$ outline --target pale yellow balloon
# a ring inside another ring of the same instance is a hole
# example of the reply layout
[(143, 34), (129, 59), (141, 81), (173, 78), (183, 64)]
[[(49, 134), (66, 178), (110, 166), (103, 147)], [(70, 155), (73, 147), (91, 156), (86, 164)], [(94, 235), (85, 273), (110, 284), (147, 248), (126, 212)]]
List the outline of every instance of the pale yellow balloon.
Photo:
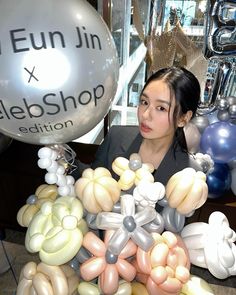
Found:
[(80, 284), (79, 282), (78, 289), (78, 293), (81, 295), (100, 295), (100, 291), (97, 285), (93, 283), (87, 282), (81, 282)]
[(187, 283), (186, 282), (183, 286), (180, 294), (183, 295), (214, 295), (214, 293), (210, 286), (206, 281), (199, 277), (192, 275), (190, 275), (190, 278)]
[(149, 294), (146, 288), (142, 283), (137, 282), (133, 282), (131, 283), (132, 289), (132, 295), (149, 295)]

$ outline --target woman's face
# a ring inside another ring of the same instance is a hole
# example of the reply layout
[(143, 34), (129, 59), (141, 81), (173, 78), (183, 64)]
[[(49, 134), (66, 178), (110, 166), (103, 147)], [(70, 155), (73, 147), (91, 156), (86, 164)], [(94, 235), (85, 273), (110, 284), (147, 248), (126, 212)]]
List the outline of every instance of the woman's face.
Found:
[(171, 99), (170, 90), (167, 84), (162, 80), (154, 80), (147, 85), (140, 98), (140, 104), (138, 108), (138, 114), (139, 126), (140, 132), (143, 137), (147, 139), (158, 139), (169, 140), (173, 138), (175, 130), (173, 116), (175, 105), (175, 98)]

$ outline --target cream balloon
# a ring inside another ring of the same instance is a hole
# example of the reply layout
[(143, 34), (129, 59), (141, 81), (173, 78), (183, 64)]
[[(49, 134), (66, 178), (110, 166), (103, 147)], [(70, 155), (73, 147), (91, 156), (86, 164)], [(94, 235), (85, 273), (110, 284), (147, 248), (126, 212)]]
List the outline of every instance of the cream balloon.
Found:
[(68, 142), (85, 134), (98, 124), (106, 114), (116, 93), (119, 70), (119, 63), (115, 43), (109, 30), (99, 13), (85, 0), (73, 0), (69, 1), (59, 0), (26, 0), (0, 1), (0, 106), (1, 132), (20, 141), (35, 144), (63, 143)]
[(181, 290), (181, 291), (180, 295), (200, 295), (198, 294), (205, 295), (214, 295), (213, 291), (210, 286), (206, 281), (199, 277), (192, 275), (190, 275), (190, 278), (187, 283), (184, 284)]
[(78, 285), (79, 279), (73, 269), (66, 265), (60, 266), (52, 266), (42, 263), (42, 262), (37, 265), (35, 262), (28, 262), (21, 271), (20, 276), (19, 283), (17, 287), (16, 295), (29, 295), (33, 294), (38, 295), (74, 295)]

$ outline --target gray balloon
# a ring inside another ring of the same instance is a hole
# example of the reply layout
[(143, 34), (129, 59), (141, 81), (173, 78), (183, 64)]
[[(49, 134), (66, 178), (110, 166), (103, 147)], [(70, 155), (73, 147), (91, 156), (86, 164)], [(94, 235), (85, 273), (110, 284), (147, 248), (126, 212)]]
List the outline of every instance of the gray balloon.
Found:
[(216, 100), (215, 106), (216, 104), (217, 109), (222, 111), (227, 109), (229, 107), (229, 103), (227, 99), (223, 98), (219, 98), (221, 99)]
[(33, 194), (29, 196), (26, 201), (27, 204), (31, 204), (31, 205), (36, 203), (37, 199), (37, 196), (34, 194)]
[(229, 103), (229, 105), (236, 105), (236, 96), (228, 96), (230, 97), (226, 97), (226, 99)]
[(190, 121), (195, 125), (196, 125), (200, 133), (204, 133), (202, 132), (206, 129), (205, 128), (209, 126), (209, 121), (207, 116), (196, 116)]
[(228, 111), (231, 118), (236, 118), (236, 104), (230, 106)]
[(227, 165), (228, 165), (230, 169), (232, 169), (236, 168), (236, 159), (234, 160), (233, 160), (227, 163)]
[(154, 232), (161, 234), (164, 230), (164, 221), (162, 217), (158, 212), (156, 216), (156, 217), (153, 221), (149, 223), (144, 225), (143, 228), (149, 232), (149, 233)]
[(230, 119), (230, 115), (228, 111), (229, 110), (219, 110), (217, 114), (217, 119), (218, 117), (219, 121), (228, 121)]
[(96, 220), (97, 214), (87, 213), (86, 218), (85, 216), (86, 222), (89, 228), (96, 230), (98, 229), (96, 225)]
[(68, 142), (85, 134), (97, 125), (107, 113), (116, 92), (119, 73), (119, 62), (116, 47), (110, 31), (101, 16), (87, 1), (79, 0), (44, 0), (40, 1), (34, 0), (10, 1), (0, 1), (0, 75), (1, 79), (0, 88), (0, 106), (1, 120), (0, 131), (9, 136), (23, 142), (42, 145)]
[(162, 216), (164, 221), (165, 227), (166, 230), (177, 233), (181, 231), (183, 229), (185, 222), (185, 216), (177, 212), (177, 210), (168, 206), (166, 206), (161, 213)]
[(77, 251), (76, 258), (80, 264), (84, 263), (86, 261), (92, 256), (89, 251), (88, 251), (83, 247), (82, 246), (78, 252)]

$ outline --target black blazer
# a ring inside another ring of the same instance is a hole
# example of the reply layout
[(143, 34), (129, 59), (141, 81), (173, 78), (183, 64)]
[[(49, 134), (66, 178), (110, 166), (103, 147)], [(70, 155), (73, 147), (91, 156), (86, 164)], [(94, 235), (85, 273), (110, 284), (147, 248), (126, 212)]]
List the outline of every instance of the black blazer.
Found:
[[(109, 169), (115, 179), (119, 178), (112, 172), (112, 163), (116, 158), (120, 156), (124, 157), (128, 159), (132, 153), (138, 153), (140, 146), (142, 142), (142, 137), (137, 126), (112, 126), (109, 131), (103, 142), (99, 147), (96, 153), (95, 160), (90, 166), (94, 169), (98, 167), (104, 167)], [(177, 172), (187, 167), (192, 167), (196, 170), (201, 170), (201, 168), (191, 156), (187, 153), (182, 151), (178, 145), (174, 151), (173, 146), (171, 146), (157, 169), (154, 174), (154, 180), (160, 182), (165, 186), (171, 176)], [(72, 173), (76, 180), (80, 177), (84, 169), (90, 165), (85, 165), (79, 162), (77, 170)]]

